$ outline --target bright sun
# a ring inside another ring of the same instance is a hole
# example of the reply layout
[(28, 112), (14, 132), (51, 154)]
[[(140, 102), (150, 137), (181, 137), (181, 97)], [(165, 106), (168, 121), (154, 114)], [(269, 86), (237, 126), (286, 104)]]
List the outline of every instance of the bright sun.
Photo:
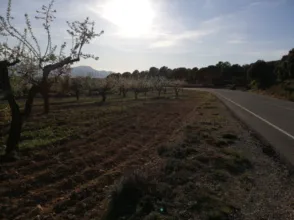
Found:
[(155, 13), (149, 0), (108, 0), (103, 7), (102, 14), (103, 17), (119, 27), (121, 35), (129, 37), (138, 37), (150, 33), (152, 28), (153, 22), (155, 15)]

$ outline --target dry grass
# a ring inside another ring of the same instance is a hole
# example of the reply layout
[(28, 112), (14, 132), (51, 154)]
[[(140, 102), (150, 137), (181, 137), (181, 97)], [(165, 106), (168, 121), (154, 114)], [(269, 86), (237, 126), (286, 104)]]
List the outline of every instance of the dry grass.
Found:
[[(196, 110), (197, 119), (189, 121), (183, 128), (180, 136), (175, 141), (161, 145), (157, 149), (158, 154), (164, 162), (162, 167), (157, 176), (153, 176), (153, 181), (149, 181), (149, 185), (156, 185), (152, 192), (148, 192), (141, 188), (143, 196), (137, 203), (137, 211), (127, 215), (121, 215), (128, 219), (215, 219), (219, 220), (226, 219), (293, 219), (293, 178), (288, 175), (288, 170), (270, 157), (263, 153), (263, 145), (257, 140), (237, 121), (229, 114), (224, 106), (212, 95), (205, 93), (201, 93), (202, 97), (201, 102), (196, 105)], [(152, 202), (151, 211), (144, 213), (139, 212), (141, 205), (140, 201), (144, 201), (146, 197)]]
[(281, 99), (292, 101), (294, 101), (294, 92), (290, 93), (286, 88), (291, 88), (293, 92), (294, 88), (294, 81), (289, 80), (282, 83), (272, 86), (269, 88), (265, 90), (251, 90), (259, 94), (271, 96), (271, 97)]

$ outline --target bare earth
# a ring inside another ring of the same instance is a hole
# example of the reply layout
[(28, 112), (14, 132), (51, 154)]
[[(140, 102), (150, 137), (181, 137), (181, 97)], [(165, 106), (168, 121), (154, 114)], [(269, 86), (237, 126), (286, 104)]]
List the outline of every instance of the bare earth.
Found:
[[(100, 106), (91, 99), (84, 100), (79, 103), (67, 100), (53, 100), (51, 113), (47, 116), (41, 114), (41, 106), (37, 105), (32, 118), (25, 126), (22, 135), (22, 157), (20, 161), (7, 164), (0, 164), (0, 219), (101, 219), (104, 214), (104, 219), (263, 219), (294, 219), (293, 179), (288, 170), (272, 157), (265, 153), (267, 148), (259, 141), (237, 120), (233, 117), (223, 104), (212, 95), (204, 92), (185, 91), (179, 100), (167, 95), (163, 99), (143, 98), (137, 101), (129, 99), (123, 101), (114, 98), (104, 105)], [(109, 204), (115, 198), (108, 195), (119, 187), (121, 176), (142, 175), (145, 179), (144, 185), (153, 186), (145, 188), (138, 184), (140, 192), (134, 201), (124, 200), (122, 204), (131, 206), (122, 211)], [(117, 213), (110, 216), (109, 212)]]

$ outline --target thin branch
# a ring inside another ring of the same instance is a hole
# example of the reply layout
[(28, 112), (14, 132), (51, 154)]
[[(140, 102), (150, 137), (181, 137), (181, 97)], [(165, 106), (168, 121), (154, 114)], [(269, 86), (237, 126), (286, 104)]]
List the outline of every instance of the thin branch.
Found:
[(28, 17), (28, 14), (25, 14), (25, 18), (27, 27), (30, 33), (32, 38), (35, 43), (39, 53), (39, 57), (41, 57), (41, 50), (38, 42), (32, 30), (31, 23)]
[(20, 41), (32, 52), (33, 52), (36, 57), (38, 57), (38, 53), (37, 52), (34, 48), (24, 37), (26, 35), (21, 35), (18, 30), (11, 25), (10, 21), (5, 22), (4, 18), (1, 16), (0, 15), (0, 20), (2, 23), (2, 25), (5, 30), (10, 36), (14, 37)]
[(48, 54), (46, 53), (51, 50), (52, 43), (51, 42), (50, 26), (49, 24), (51, 20), (52, 17), (49, 16), (51, 16), (50, 13), (54, 3), (54, 0), (52, 0), (49, 5), (46, 12), (45, 21), (44, 27), (47, 33), (47, 47), (45, 52), (44, 57)]

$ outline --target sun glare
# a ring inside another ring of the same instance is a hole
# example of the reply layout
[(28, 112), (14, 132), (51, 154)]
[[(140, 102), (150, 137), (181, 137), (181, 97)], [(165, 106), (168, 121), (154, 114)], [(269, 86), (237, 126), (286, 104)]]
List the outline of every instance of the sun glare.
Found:
[(152, 7), (150, 0), (109, 0), (104, 4), (102, 12), (102, 16), (109, 21), (118, 26), (119, 30), (119, 34), (128, 37), (139, 37), (146, 34), (150, 33), (152, 30), (153, 21), (155, 16), (155, 13)]

